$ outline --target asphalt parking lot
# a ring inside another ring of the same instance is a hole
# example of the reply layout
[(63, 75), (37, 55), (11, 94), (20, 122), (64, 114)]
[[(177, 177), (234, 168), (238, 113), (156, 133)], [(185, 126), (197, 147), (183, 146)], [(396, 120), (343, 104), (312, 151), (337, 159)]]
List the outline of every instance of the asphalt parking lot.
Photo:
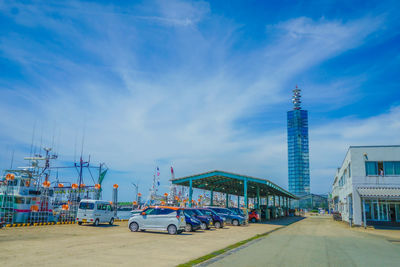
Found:
[(399, 230), (391, 230), (391, 235), (379, 235), (379, 231), (364, 231), (363, 228), (351, 228), (344, 223), (333, 221), (330, 216), (314, 217), (307, 218), (278, 231), (272, 233), (247, 246), (237, 249), (203, 264), (205, 266), (308, 266), (399, 266), (400, 262), (400, 240), (396, 239), (394, 233), (398, 236)]
[(126, 222), (118, 222), (113, 226), (104, 225), (99, 227), (88, 225), (63, 225), (9, 228), (0, 229), (0, 258), (3, 266), (62, 266), (81, 265), (108, 266), (112, 265), (133, 266), (173, 266), (199, 257), (232, 244), (275, 229), (292, 222), (293, 218), (272, 221), (268, 224), (251, 224), (247, 226), (227, 226), (223, 229), (199, 230), (193, 233), (184, 233), (180, 235), (170, 235), (165, 232), (130, 232)]

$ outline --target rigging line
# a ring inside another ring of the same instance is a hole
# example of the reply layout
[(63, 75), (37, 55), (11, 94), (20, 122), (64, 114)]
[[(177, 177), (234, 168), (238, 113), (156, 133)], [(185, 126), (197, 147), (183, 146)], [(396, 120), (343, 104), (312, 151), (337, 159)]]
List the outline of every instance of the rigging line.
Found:
[(80, 173), (76, 165), (75, 168), (79, 176)]
[(88, 170), (92, 179), (94, 183), (95, 185), (96, 183), (91, 172), (90, 168), (88, 168)]

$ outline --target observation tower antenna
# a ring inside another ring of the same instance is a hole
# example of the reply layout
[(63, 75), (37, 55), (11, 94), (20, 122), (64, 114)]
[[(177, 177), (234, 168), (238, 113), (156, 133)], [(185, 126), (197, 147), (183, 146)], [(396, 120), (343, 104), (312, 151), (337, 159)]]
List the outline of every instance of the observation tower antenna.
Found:
[(292, 90), (293, 92), (293, 96), (292, 100), (294, 107), (293, 109), (296, 110), (300, 110), (301, 108), (301, 88), (300, 90), (296, 84), (296, 88)]

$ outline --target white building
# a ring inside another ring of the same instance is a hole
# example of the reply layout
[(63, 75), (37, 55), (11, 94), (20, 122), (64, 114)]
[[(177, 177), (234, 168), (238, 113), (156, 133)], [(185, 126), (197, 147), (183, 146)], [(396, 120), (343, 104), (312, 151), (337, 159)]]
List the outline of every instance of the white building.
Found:
[(342, 220), (349, 222), (351, 220), (356, 225), (362, 225), (373, 224), (379, 222), (400, 223), (400, 145), (393, 145), (391, 146), (350, 146), (345, 157), (341, 167), (336, 171), (332, 191), (332, 197), (334, 210), (340, 212), (342, 216)]

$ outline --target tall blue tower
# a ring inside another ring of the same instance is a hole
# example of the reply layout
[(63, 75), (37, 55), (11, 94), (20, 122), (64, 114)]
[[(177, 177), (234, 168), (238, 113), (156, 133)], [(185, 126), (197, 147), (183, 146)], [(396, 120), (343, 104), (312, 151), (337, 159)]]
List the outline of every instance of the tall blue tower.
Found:
[(310, 193), (310, 182), (309, 159), (309, 149), (308, 126), (308, 114), (307, 110), (301, 110), (301, 91), (297, 86), (293, 91), (293, 96), (292, 100), (293, 104), (293, 110), (287, 112), (288, 149), (288, 183), (290, 192), (298, 196), (306, 195)]

